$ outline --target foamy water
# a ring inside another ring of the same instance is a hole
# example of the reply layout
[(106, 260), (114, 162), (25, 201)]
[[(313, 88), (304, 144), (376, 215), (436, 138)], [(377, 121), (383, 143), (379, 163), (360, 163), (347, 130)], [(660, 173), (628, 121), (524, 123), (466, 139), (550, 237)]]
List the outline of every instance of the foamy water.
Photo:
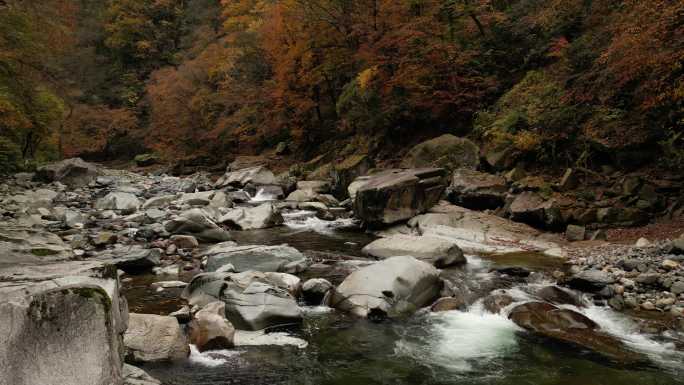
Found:
[(354, 218), (342, 219), (338, 219), (330, 221), (321, 220), (315, 216), (314, 211), (298, 210), (296, 211), (286, 212), (282, 214), (285, 221), (285, 226), (295, 230), (308, 231), (312, 231), (325, 234), (332, 234), (337, 229), (355, 227), (358, 223)]
[(427, 332), (424, 336), (417, 338), (405, 338), (397, 342), (395, 350), (396, 354), (410, 357), (427, 365), (437, 365), (454, 372), (467, 372), (472, 370), (475, 363), (480, 367), (485, 367), (489, 363), (515, 351), (517, 346), (517, 341), (515, 335), (521, 329), (503, 315), (486, 312), (480, 305), (474, 305), (467, 312), (453, 311), (428, 314), (427, 319), (429, 324)]
[(242, 352), (238, 350), (216, 350), (201, 352), (200, 353), (196, 346), (191, 344), (190, 347), (190, 355), (188, 359), (191, 363), (208, 367), (217, 367), (226, 364), (229, 360), (239, 356)]
[(276, 195), (267, 193), (263, 189), (259, 189), (255, 195), (249, 200), (252, 202), (264, 202), (273, 201), (277, 200), (278, 197)]
[(653, 336), (640, 332), (638, 325), (628, 317), (620, 313), (614, 311), (608, 307), (600, 307), (592, 305), (585, 308), (577, 308), (570, 306), (565, 307), (580, 312), (598, 324), (602, 330), (620, 339), (630, 348), (647, 356), (658, 365), (662, 367), (674, 369), (680, 369), (684, 358), (684, 352), (676, 350), (674, 343), (655, 340)]

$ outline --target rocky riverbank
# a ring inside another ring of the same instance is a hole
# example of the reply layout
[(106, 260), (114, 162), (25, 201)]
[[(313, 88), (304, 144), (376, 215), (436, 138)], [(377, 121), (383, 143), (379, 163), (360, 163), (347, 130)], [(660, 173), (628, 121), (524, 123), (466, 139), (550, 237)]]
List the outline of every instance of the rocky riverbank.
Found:
[[(0, 184), (0, 320), (2, 376), (13, 384), (152, 384), (156, 381), (131, 365), (184, 362), (194, 349), (199, 352), (278, 344), (304, 350), (309, 343), (295, 334), (309, 317), (307, 306), (318, 306), (377, 322), (388, 319), (403, 320), (428, 311), (464, 311), (482, 306), (491, 314), (505, 317), (532, 335), (587, 350), (621, 365), (649, 361), (643, 352), (636, 351), (582, 312), (584, 306), (666, 313), (669, 320), (657, 331), (677, 340), (684, 327), (684, 270), (682, 266), (682, 239), (630, 246), (602, 243), (568, 242), (586, 238), (590, 228), (568, 228), (565, 233), (547, 233), (545, 219), (555, 207), (544, 200), (538, 206), (519, 202), (540, 192), (518, 188), (505, 178), (473, 171), (470, 156), (448, 157), (446, 164), (426, 160), (419, 149), (409, 158), (410, 168), (373, 171), (368, 157), (351, 158), (331, 169), (329, 179), (305, 179), (296, 173), (275, 174), (262, 165), (232, 165), (217, 181), (203, 173), (184, 178), (106, 169), (75, 159), (47, 166), (34, 175), (18, 174)], [(378, 239), (360, 246), (366, 258), (319, 250), (301, 250), (286, 244), (252, 244), (238, 241), (240, 234), (277, 228), (298, 214), (328, 224), (347, 222), (373, 233)], [(153, 281), (149, 292), (183, 289), (177, 300), (182, 306), (162, 314), (129, 313), (122, 284), (141, 274), (157, 273), (174, 279)], [(552, 260), (556, 270), (540, 270), (514, 264), (480, 271), (481, 258), (503, 261), (523, 257), (543, 264)], [(27, 358), (43, 346), (54, 347), (56, 353)], [(488, 279), (472, 279), (473, 270)]]

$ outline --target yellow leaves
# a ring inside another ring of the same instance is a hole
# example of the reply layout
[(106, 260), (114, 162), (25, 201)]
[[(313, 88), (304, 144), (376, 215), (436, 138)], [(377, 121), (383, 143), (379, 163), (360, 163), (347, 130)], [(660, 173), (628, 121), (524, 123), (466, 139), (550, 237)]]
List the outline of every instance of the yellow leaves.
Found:
[(378, 66), (373, 66), (363, 71), (358, 74), (357, 79), (359, 86), (360, 90), (365, 91), (368, 89), (371, 83), (376, 75), (378, 71)]
[(513, 136), (513, 143), (516, 148), (524, 152), (531, 151), (537, 149), (540, 145), (542, 141), (539, 135), (531, 131), (524, 130), (517, 133)]

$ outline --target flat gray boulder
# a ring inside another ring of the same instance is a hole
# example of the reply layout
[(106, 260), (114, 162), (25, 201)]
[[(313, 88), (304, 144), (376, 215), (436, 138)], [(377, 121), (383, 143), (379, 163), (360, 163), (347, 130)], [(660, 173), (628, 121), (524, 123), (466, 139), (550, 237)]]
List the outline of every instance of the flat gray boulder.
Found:
[(399, 316), (405, 314), (411, 314), (420, 308), (430, 304), (437, 297), (442, 286), (439, 276), (439, 271), (432, 265), (408, 256), (395, 256), (352, 272), (337, 288), (332, 298), (331, 305), (336, 308), (360, 317), (381, 318)]
[(397, 234), (389, 237), (377, 239), (364, 247), (362, 251), (366, 254), (373, 257), (382, 259), (394, 256), (409, 255), (440, 268), (466, 263), (466, 259), (455, 241), (433, 237)]
[(443, 202), (431, 208), (427, 213), (415, 217), (407, 222), (410, 231), (423, 235), (445, 239), (455, 242), (465, 253), (507, 254), (531, 251), (543, 252), (547, 250), (559, 247), (560, 238), (547, 235), (527, 225), (482, 212), (475, 211)]
[(72, 250), (58, 235), (42, 230), (33, 228), (17, 226), (0, 226), (0, 266), (7, 265), (25, 265), (67, 260), (73, 256)]
[(307, 263), (307, 258), (300, 252), (296, 249), (287, 245), (266, 246), (262, 245), (237, 245), (234, 243), (230, 242), (215, 245), (206, 250), (202, 255), (208, 258), (206, 267), (207, 271), (215, 271), (228, 264), (232, 265), (237, 272), (241, 272), (250, 270), (268, 272), (278, 272), (297, 273), (303, 271)]

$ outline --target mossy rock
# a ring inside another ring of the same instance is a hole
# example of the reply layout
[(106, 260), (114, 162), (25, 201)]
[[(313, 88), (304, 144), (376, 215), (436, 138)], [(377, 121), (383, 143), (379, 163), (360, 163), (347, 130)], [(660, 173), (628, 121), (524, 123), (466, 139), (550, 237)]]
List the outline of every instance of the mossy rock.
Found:
[(464, 138), (460, 138), (449, 134), (446, 134), (419, 144), (412, 148), (404, 158), (401, 163), (401, 167), (406, 168), (426, 168), (431, 167), (444, 168), (450, 171), (460, 168), (476, 169), (479, 163), (479, 155), (480, 149), (476, 144), (469, 140)]
[(137, 166), (144, 167), (156, 164), (158, 162), (159, 158), (155, 154), (147, 153), (146, 154), (142, 154), (138, 155), (134, 158), (134, 160)]

